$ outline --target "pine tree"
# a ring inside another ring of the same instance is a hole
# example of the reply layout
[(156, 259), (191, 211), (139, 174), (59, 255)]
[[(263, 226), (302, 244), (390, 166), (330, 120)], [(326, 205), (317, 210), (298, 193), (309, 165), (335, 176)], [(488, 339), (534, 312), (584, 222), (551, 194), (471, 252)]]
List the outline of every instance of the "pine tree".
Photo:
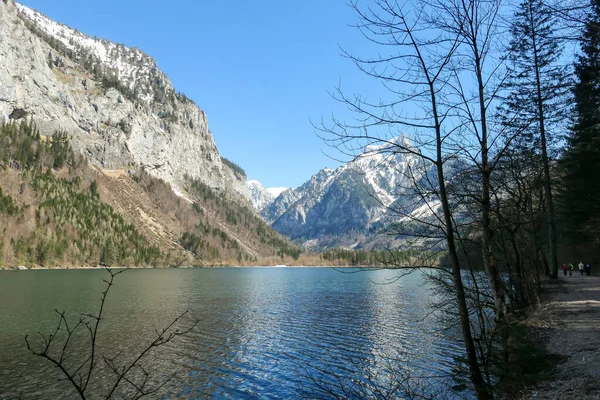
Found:
[(512, 39), (510, 43), (509, 64), (511, 69), (508, 84), (510, 93), (505, 102), (506, 115), (505, 122), (512, 129), (511, 134), (518, 133), (514, 149), (541, 158), (543, 171), (550, 258), (550, 271), (552, 279), (557, 277), (558, 265), (555, 215), (550, 170), (550, 156), (551, 144), (556, 135), (554, 130), (565, 117), (565, 101), (567, 93), (567, 69), (559, 64), (563, 48), (560, 41), (552, 31), (557, 21), (543, 0), (523, 0), (517, 9), (511, 29)]
[(93, 180), (90, 184), (89, 191), (90, 189), (90, 195), (92, 198), (93, 199), (99, 199), (98, 185), (96, 180)]
[(580, 41), (581, 53), (575, 65), (575, 71), (576, 81), (574, 89), (575, 111), (575, 120), (568, 138), (568, 148), (561, 161), (564, 179), (563, 184), (562, 203), (565, 220), (565, 225), (569, 232), (568, 237), (577, 242), (598, 239), (598, 226), (600, 222), (600, 180), (597, 175), (600, 170), (600, 0), (592, 0), (592, 7), (587, 19), (582, 37)]

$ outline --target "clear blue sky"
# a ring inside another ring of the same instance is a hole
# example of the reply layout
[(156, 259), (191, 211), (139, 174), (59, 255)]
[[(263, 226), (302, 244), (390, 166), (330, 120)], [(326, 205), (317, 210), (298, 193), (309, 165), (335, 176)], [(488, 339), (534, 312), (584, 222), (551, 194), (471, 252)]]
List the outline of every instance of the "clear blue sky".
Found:
[(267, 186), (298, 186), (323, 167), (337, 167), (337, 163), (322, 152), (337, 156), (315, 134), (310, 122), (342, 113), (339, 106), (328, 94), (339, 82), (363, 94), (372, 87), (351, 62), (340, 55), (339, 45), (355, 51), (366, 45), (357, 31), (349, 26), (358, 20), (344, 0), (177, 0), (169, 1), (113, 0), (93, 1), (71, 0), (20, 0), (25, 5), (38, 10), (53, 19), (88, 34), (139, 48), (154, 58), (172, 81), (177, 90), (186, 93), (208, 115), (209, 125), (221, 154), (243, 167), (251, 179), (257, 179)]

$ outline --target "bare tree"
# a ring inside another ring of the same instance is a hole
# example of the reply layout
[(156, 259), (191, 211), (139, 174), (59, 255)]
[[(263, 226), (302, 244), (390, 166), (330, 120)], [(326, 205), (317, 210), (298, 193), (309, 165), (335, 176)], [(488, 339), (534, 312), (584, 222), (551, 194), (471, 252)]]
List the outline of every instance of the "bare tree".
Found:
[(522, 307), (535, 305), (538, 301), (539, 284), (543, 275), (541, 268), (543, 255), (542, 239), (545, 216), (545, 189), (543, 184), (544, 174), (539, 155), (532, 153), (512, 152), (506, 154), (502, 162), (502, 166), (494, 181), (496, 188), (495, 193), (501, 192), (504, 200), (495, 202), (496, 206), (494, 213), (499, 223), (499, 235), (496, 241), (498, 247), (499, 261), (503, 262), (509, 278), (510, 310), (516, 310)]
[(478, 167), (480, 182), (477, 195), (480, 209), (480, 227), (482, 234), (482, 246), (483, 262), (494, 298), (497, 320), (501, 322), (506, 313), (506, 305), (505, 290), (493, 251), (494, 222), (492, 218), (493, 199), (492, 186), (492, 175), (500, 159), (509, 147), (512, 137), (507, 140), (502, 128), (493, 121), (494, 110), (500, 99), (499, 94), (506, 76), (503, 59), (499, 54), (499, 17), (503, 5), (501, 0), (426, 0), (435, 12), (430, 17), (430, 22), (441, 30), (457, 37), (460, 44), (453, 59), (452, 78), (449, 82), (451, 93), (448, 99), (455, 108), (456, 116), (461, 133), (454, 142), (458, 152)]
[[(121, 353), (114, 356), (99, 354), (98, 341), (100, 324), (102, 320), (108, 294), (114, 283), (115, 277), (126, 270), (115, 271), (105, 268), (111, 277), (107, 280), (103, 280), (106, 284), (106, 288), (102, 293), (98, 314), (82, 314), (74, 325), (69, 323), (64, 311), (55, 310), (60, 318), (54, 332), (47, 334), (38, 333), (41, 338), (39, 346), (32, 345), (28, 335), (25, 339), (28, 350), (33, 354), (43, 358), (59, 369), (64, 378), (83, 400), (92, 395), (109, 399), (126, 395), (133, 400), (156, 394), (175, 377), (175, 373), (170, 374), (167, 378), (155, 380), (142, 363), (149, 358), (153, 350), (170, 342), (174, 339), (190, 332), (197, 325), (198, 320), (193, 321), (188, 327), (181, 328), (182, 319), (188, 314), (186, 310), (163, 328), (155, 331), (156, 337), (141, 350), (132, 360), (120, 363)], [(100, 396), (92, 385), (93, 380), (106, 384), (106, 392)], [(82, 339), (80, 332), (87, 332), (87, 342), (73, 344)], [(104, 365), (109, 373), (107, 374), (100, 368), (100, 364)], [(81, 346), (86, 350), (80, 354)]]
[[(365, 74), (379, 81), (392, 97), (390, 101), (370, 102), (359, 95), (347, 96), (339, 86), (334, 96), (358, 116), (353, 124), (334, 119), (331, 124), (322, 123), (318, 128), (323, 141), (354, 158), (369, 144), (377, 144), (380, 151), (390, 154), (410, 154), (421, 160), (419, 175), (423, 176), (426, 165), (434, 166), (438, 205), (433, 205), (430, 198), (422, 198), (428, 208), (442, 210), (433, 213), (435, 221), (432, 225), (428, 220), (420, 221), (431, 227), (439, 227), (438, 235), (443, 235), (449, 256), (456, 303), (472, 383), (479, 398), (483, 399), (492, 398), (491, 390), (482, 376), (472, 335), (469, 313), (457, 250), (452, 208), (447, 187), (446, 166), (456, 155), (447, 152), (447, 141), (461, 126), (446, 127), (455, 116), (456, 107), (448, 103), (445, 97), (451, 77), (452, 63), (461, 44), (461, 32), (446, 32), (432, 26), (425, 9), (416, 4), (401, 5), (395, 1), (375, 0), (364, 11), (355, 0), (349, 4), (359, 15), (360, 23), (356, 26), (370, 42), (389, 50), (389, 54), (368, 58), (359, 57), (348, 52), (343, 53)], [(401, 140), (392, 140), (399, 130), (417, 132), (413, 137), (417, 145), (410, 145)]]
[(557, 19), (557, 23), (553, 27), (555, 32), (560, 39), (566, 40), (574, 42), (578, 42), (581, 38), (580, 34), (584, 27), (587, 16), (592, 6), (591, 1), (569, 0), (549, 0), (546, 5), (551, 16)]

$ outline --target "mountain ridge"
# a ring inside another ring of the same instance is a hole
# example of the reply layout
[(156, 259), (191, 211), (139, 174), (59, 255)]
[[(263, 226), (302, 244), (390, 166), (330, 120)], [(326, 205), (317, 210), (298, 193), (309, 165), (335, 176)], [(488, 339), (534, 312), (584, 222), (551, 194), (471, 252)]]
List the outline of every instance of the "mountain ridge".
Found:
[[(301, 254), (298, 247), (274, 231), (249, 208), (249, 194), (243, 169), (220, 155), (208, 126), (207, 115), (184, 95), (177, 93), (164, 73), (157, 69), (155, 61), (138, 50), (95, 39), (49, 20), (38, 12), (18, 6), (12, 1), (1, 1), (0, 7), (0, 172), (0, 220), (7, 229), (0, 232), (0, 267), (22, 265), (51, 267), (107, 264), (115, 266), (270, 265), (295, 262)], [(95, 53), (79, 42), (102, 46), (106, 51), (104, 60)], [(139, 70), (128, 67), (126, 61), (136, 64)]]
[(262, 210), (265, 206), (269, 204), (277, 198), (281, 193), (289, 189), (285, 187), (276, 187), (266, 188), (257, 180), (248, 180), (247, 184), (250, 190), (251, 196), (251, 202), (253, 207), (258, 211)]
[(384, 230), (393, 221), (401, 220), (399, 214), (405, 213), (408, 219), (412, 215), (424, 216), (434, 213), (415, 197), (413, 191), (414, 183), (426, 178), (433, 167), (423, 161), (407, 135), (403, 134), (382, 143), (365, 146), (362, 152), (349, 162), (335, 169), (323, 168), (298, 188), (288, 189), (260, 209), (260, 214), (274, 229), (298, 243), (312, 250), (321, 250), (339, 247), (354, 249), (368, 249), (379, 248), (391, 245), (402, 247), (404, 238), (377, 234)]
[[(36, 11), (19, 4), (8, 2), (0, 10), (0, 18), (3, 22), (0, 33), (5, 40), (0, 45), (0, 54), (12, 70), (0, 67), (0, 114), (11, 119), (31, 117), (44, 135), (50, 136), (57, 130), (68, 131), (74, 149), (85, 154), (92, 163), (105, 169), (121, 169), (133, 166), (146, 168), (153, 176), (166, 181), (179, 190), (184, 186), (186, 175), (202, 181), (213, 188), (237, 193), (238, 197), (249, 199), (245, 178), (228, 167), (222, 160), (208, 126), (208, 119), (205, 113), (183, 94), (176, 92), (168, 77), (159, 69), (154, 59), (137, 49), (90, 37), (69, 27), (55, 22)], [(18, 49), (7, 48), (9, 42)]]

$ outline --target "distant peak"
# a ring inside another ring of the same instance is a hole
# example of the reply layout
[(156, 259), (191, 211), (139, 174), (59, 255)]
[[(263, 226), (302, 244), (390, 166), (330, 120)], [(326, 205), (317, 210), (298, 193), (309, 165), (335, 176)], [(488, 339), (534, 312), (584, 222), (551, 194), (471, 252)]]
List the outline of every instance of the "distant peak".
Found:
[(408, 136), (404, 133), (400, 135), (390, 139), (384, 139), (380, 140), (375, 144), (366, 145), (364, 154), (367, 155), (375, 153), (390, 152), (397, 151), (399, 147), (411, 150), (415, 148), (412, 142)]
[(326, 178), (333, 174), (337, 170), (326, 167), (317, 172), (314, 176), (318, 178), (322, 178), (324, 177)]
[(280, 194), (289, 189), (286, 187), (273, 187), (265, 189), (275, 198), (277, 198)]

